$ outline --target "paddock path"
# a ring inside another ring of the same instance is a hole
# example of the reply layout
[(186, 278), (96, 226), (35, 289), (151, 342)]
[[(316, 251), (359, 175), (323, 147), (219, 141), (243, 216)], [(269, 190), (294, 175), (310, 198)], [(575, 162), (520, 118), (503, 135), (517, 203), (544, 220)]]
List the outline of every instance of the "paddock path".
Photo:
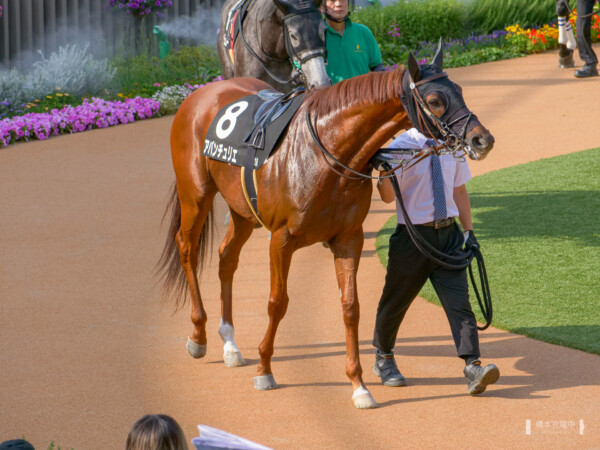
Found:
[[(217, 332), (220, 311), (216, 253), (203, 276), (202, 289), (209, 317), (207, 358), (197, 361), (187, 355), (184, 344), (191, 327), (188, 308), (173, 315), (170, 306), (162, 308), (152, 271), (166, 236), (159, 224), (173, 176), (168, 143), (171, 117), (0, 149), (0, 441), (25, 435), (39, 449), (47, 448), (51, 440), (66, 449), (122, 449), (129, 428), (143, 413), (169, 413), (181, 423), (188, 439), (198, 435), (195, 424), (202, 423), (227, 430), (275, 448), (361, 449), (486, 447), (497, 448), (600, 448), (600, 357), (492, 329), (481, 333), (484, 362), (496, 362), (503, 377), (481, 397), (469, 398), (442, 309), (418, 299), (408, 314), (397, 343), (398, 362), (410, 385), (405, 388), (384, 388), (372, 373), (373, 351), (369, 341), (385, 272), (374, 252), (375, 233), (394, 211), (375, 198), (365, 225), (366, 239), (359, 275), (361, 356), (367, 384), (381, 408), (362, 412), (351, 406), (351, 388), (344, 372), (344, 334), (331, 254), (319, 244), (296, 252), (289, 278), (290, 307), (278, 333), (273, 367), (280, 389), (261, 393), (251, 388), (258, 357), (257, 347), (267, 327), (268, 245), (266, 230), (257, 230), (244, 249), (235, 284), (236, 339), (250, 366), (230, 370), (221, 364), (222, 347)], [(495, 135), (498, 144), (486, 161), (470, 164), (475, 174), (600, 145), (598, 133), (600, 79), (575, 80), (571, 70), (558, 70), (556, 52), (448, 71), (463, 86), (468, 104)], [(224, 205), (217, 203), (218, 245), (224, 234)], [(531, 434), (525, 434), (529, 419)]]

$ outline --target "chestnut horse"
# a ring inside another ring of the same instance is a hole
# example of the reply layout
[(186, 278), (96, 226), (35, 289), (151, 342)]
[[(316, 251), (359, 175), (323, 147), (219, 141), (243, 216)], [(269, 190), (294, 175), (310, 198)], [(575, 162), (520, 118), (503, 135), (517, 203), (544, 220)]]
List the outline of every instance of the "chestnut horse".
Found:
[[(332, 250), (341, 299), (346, 338), (346, 372), (353, 386), (353, 402), (357, 408), (372, 408), (378, 405), (363, 383), (358, 340), (359, 308), (356, 277), (364, 239), (362, 224), (369, 210), (372, 191), (372, 182), (351, 172), (369, 175), (369, 160), (395, 133), (412, 125), (403, 103), (414, 100), (421, 120), (413, 119), (426, 127), (435, 138), (452, 135), (469, 144), (473, 159), (482, 159), (493, 146), (494, 139), (465, 106), (460, 89), (442, 72), (441, 56), (436, 57), (434, 64), (419, 67), (411, 54), (408, 70), (372, 73), (347, 80), (330, 87), (310, 91), (284, 133), (274, 154), (256, 171), (259, 215), (272, 234), (270, 245), (270, 295), (268, 305), (269, 324), (259, 348), (260, 360), (253, 386), (260, 390), (277, 388), (271, 366), (276, 331), (288, 307), (287, 278), (292, 255), (298, 248), (326, 241)], [(190, 354), (198, 359), (206, 354), (206, 315), (200, 294), (197, 271), (204, 255), (210, 228), (211, 207), (216, 193), (220, 192), (230, 208), (231, 220), (219, 251), (219, 276), (221, 283), (222, 318), (219, 332), (224, 342), (224, 361), (229, 367), (246, 364), (233, 339), (232, 282), (242, 246), (249, 238), (257, 222), (244, 196), (240, 180), (240, 167), (206, 158), (201, 154), (206, 133), (213, 118), (221, 108), (243, 97), (271, 87), (266, 82), (248, 78), (237, 78), (207, 85), (190, 95), (182, 104), (174, 119), (171, 132), (171, 146), (176, 182), (167, 211), (171, 208), (171, 224), (160, 264), (165, 277), (165, 290), (175, 290), (179, 306), (182, 292), (189, 286), (191, 297), (193, 330), (187, 345)], [(316, 136), (311, 137), (309, 119)]]

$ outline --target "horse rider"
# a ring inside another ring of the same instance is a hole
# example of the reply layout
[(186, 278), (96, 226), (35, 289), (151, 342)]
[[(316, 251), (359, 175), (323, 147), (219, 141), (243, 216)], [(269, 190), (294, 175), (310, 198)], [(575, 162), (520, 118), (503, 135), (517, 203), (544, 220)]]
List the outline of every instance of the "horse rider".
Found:
[(326, 70), (333, 84), (348, 78), (364, 74), (370, 71), (384, 71), (379, 47), (370, 29), (364, 25), (352, 22), (350, 17), (348, 0), (325, 0), (322, 6), (322, 10), (325, 15), (325, 19), (327, 26), (327, 32), (326, 43), (328, 64)]
[(584, 64), (583, 68), (574, 72), (574, 76), (578, 78), (586, 78), (594, 76), (598, 76), (597, 66), (598, 62), (597, 56), (592, 48), (591, 33), (591, 18), (596, 0), (577, 0), (576, 38), (579, 51), (579, 55)]
[[(497, 381), (499, 374), (498, 368), (493, 364), (481, 366), (477, 324), (470, 305), (466, 269), (457, 270), (445, 268), (431, 261), (418, 250), (408, 234), (400, 205), (397, 200), (397, 227), (389, 242), (389, 258), (384, 288), (378, 306), (373, 341), (377, 353), (373, 369), (385, 386), (405, 386), (406, 382), (395, 362), (393, 350), (399, 328), (409, 307), (427, 280), (431, 281), (447, 316), (458, 355), (465, 361), (464, 375), (467, 379), (469, 394), (474, 395), (484, 392), (487, 386)], [(473, 246), (479, 245), (473, 231), (469, 196), (465, 184), (471, 177), (467, 162), (448, 154), (439, 155), (433, 154), (406, 170), (395, 172), (409, 218), (424, 238), (439, 251), (455, 256), (461, 256), (464, 244), (466, 252)], [(437, 142), (428, 139), (413, 128), (394, 140), (389, 148), (420, 149), (435, 146)], [(390, 179), (381, 179), (377, 186), (382, 200), (388, 204), (397, 199)], [(408, 151), (399, 158), (413, 158)], [(458, 216), (463, 232), (455, 221)]]

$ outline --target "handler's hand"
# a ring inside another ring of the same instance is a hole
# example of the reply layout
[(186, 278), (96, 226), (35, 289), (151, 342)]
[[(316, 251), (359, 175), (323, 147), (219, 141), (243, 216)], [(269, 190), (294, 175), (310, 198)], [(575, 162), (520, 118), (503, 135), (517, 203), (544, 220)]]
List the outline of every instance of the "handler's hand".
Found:
[(464, 251), (467, 252), (473, 248), (473, 247), (480, 248), (480, 246), (474, 234), (473, 230), (469, 230), (464, 232), (465, 242), (465, 246)]

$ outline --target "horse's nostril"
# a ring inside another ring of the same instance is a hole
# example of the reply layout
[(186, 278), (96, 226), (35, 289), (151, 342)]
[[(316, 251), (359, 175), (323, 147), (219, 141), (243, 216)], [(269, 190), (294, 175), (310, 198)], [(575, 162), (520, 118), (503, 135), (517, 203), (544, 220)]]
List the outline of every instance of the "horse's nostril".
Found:
[(487, 139), (481, 136), (476, 136), (472, 138), (472, 143), (476, 148), (480, 149), (484, 149), (488, 147), (489, 143)]

